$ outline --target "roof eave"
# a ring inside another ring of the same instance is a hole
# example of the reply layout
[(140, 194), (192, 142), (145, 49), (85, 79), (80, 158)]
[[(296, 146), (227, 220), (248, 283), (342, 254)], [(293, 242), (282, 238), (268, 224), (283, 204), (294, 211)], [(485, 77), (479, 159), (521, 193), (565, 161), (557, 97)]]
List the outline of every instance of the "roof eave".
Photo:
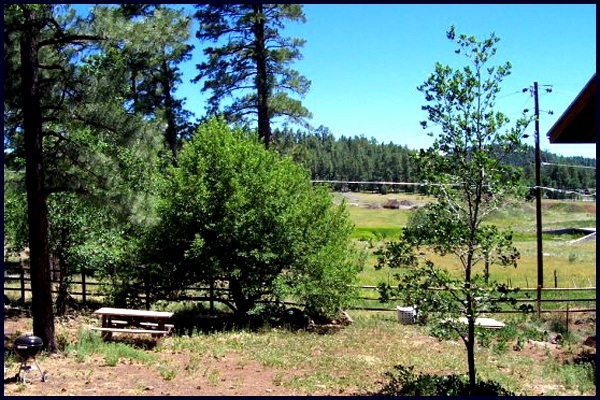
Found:
[(567, 109), (555, 123), (549, 131), (547, 135), (551, 143), (596, 143), (596, 75), (595, 73), (586, 85)]

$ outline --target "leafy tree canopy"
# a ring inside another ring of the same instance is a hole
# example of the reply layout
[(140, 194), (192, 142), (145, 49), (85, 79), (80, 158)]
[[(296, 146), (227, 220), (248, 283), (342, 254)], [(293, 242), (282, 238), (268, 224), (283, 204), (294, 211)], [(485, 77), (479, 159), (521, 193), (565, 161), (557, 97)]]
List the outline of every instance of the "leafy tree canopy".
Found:
[(282, 158), (274, 151), (264, 149), (257, 137), (242, 129), (230, 130), (222, 119), (213, 118), (202, 124), (189, 142), (185, 143), (177, 159), (177, 163), (157, 185), (159, 199), (157, 211), (160, 222), (148, 231), (143, 252), (148, 255), (146, 262), (155, 266), (157, 288), (181, 287), (190, 284), (218, 279), (228, 282), (235, 311), (243, 316), (261, 299), (286, 300), (291, 299), (302, 303), (308, 311), (328, 315), (349, 304), (356, 292), (347, 286), (354, 282), (360, 266), (349, 237), (353, 229), (344, 206), (334, 206), (325, 187), (313, 187), (305, 170), (288, 158)]
[[(421, 108), (428, 113), (428, 121), (421, 123), (425, 129), (431, 123), (439, 128), (430, 134), (436, 138), (431, 147), (414, 155), (420, 178), (431, 184), (428, 189), (437, 201), (421, 211), (402, 232), (398, 240), (388, 243), (379, 253), (379, 267), (386, 266), (402, 269), (396, 276), (399, 280), (398, 292), (407, 304), (416, 306), (420, 313), (434, 322), (457, 332), (466, 346), (470, 386), (473, 394), (476, 383), (474, 351), (476, 318), (483, 313), (497, 309), (503, 301), (515, 305), (508, 288), (487, 280), (475, 269), (476, 265), (498, 264), (516, 266), (520, 254), (512, 244), (512, 235), (509, 229), (503, 232), (485, 222), (485, 218), (492, 211), (517, 198), (521, 191), (519, 170), (510, 168), (502, 162), (505, 155), (521, 149), (520, 140), (530, 119), (523, 117), (511, 124), (508, 118), (493, 107), (502, 81), (510, 74), (511, 66), (508, 62), (498, 66), (489, 66), (499, 40), (494, 34), (482, 41), (464, 34), (457, 36), (452, 26), (446, 36), (458, 46), (456, 53), (464, 55), (469, 62), (460, 70), (436, 62), (435, 70), (418, 89), (423, 93), (427, 104)], [(438, 261), (440, 257), (455, 257), (463, 268), (460, 276), (452, 276)], [(460, 315), (466, 317), (468, 323), (464, 326), (459, 320)], [(382, 284), (382, 293), (387, 294), (387, 287)]]

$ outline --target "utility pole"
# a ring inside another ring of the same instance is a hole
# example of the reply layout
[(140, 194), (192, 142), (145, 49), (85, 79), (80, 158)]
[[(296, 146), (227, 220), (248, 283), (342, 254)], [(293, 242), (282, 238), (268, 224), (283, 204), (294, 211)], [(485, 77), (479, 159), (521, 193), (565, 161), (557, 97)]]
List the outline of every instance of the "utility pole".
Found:
[(539, 113), (538, 90), (538, 83), (534, 82), (533, 88), (534, 104), (534, 116), (535, 130), (534, 134), (535, 144), (535, 175), (536, 185), (535, 189), (536, 195), (536, 221), (537, 243), (537, 314), (539, 319), (541, 313), (541, 296), (543, 285), (543, 262), (542, 239), (541, 194), (541, 175), (540, 171), (541, 167), (539, 137)]

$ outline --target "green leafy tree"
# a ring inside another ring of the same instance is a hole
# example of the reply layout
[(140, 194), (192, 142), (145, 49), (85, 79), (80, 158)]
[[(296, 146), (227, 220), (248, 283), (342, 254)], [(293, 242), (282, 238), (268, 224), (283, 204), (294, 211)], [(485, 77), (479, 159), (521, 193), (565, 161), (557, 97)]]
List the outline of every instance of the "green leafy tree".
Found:
[[(280, 32), (284, 27), (285, 22), (306, 21), (300, 4), (198, 4), (196, 17), (201, 25), (195, 36), (202, 41), (219, 42), (219, 46), (203, 49), (208, 60), (198, 65), (199, 74), (194, 81), (204, 80), (202, 91), (212, 91), (208, 108), (209, 114), (216, 114), (222, 111), (228, 121), (248, 121), (248, 116), (255, 116), (258, 126), (258, 133), (267, 148), (271, 141), (271, 120), (277, 117), (284, 117), (295, 123), (306, 125), (305, 120), (311, 116), (300, 100), (294, 99), (287, 94), (292, 93), (302, 96), (307, 93), (311, 82), (290, 67), (290, 63), (301, 58), (300, 48), (305, 44), (303, 39), (281, 37)], [(232, 103), (221, 108), (224, 100), (229, 97), (233, 98)]]
[(4, 182), (3, 186), (4, 190), (3, 194), (4, 202), (4, 243), (6, 255), (18, 256), (20, 252), (27, 246), (27, 211), (25, 183), (21, 172), (10, 170), (5, 166), (4, 171)]
[[(503, 157), (520, 148), (520, 138), (529, 121), (525, 116), (510, 125), (507, 117), (493, 107), (502, 81), (510, 73), (511, 65), (489, 66), (489, 61), (496, 52), (497, 37), (493, 34), (483, 41), (463, 34), (456, 36), (452, 26), (446, 36), (458, 45), (456, 52), (465, 56), (469, 63), (459, 70), (437, 63), (434, 71), (419, 88), (428, 104), (422, 107), (428, 113), (428, 121), (439, 128), (432, 147), (415, 155), (420, 177), (429, 184), (430, 192), (437, 200), (420, 212), (402, 231), (399, 240), (387, 243), (379, 252), (378, 267), (400, 268), (398, 294), (406, 303), (417, 307), (418, 312), (433, 322), (455, 330), (466, 345), (470, 387), (474, 390), (476, 382), (474, 351), (476, 332), (475, 320), (481, 314), (498, 308), (503, 301), (514, 305), (511, 289), (492, 281), (487, 282), (475, 267), (482, 263), (516, 267), (519, 253), (512, 243), (511, 230), (501, 231), (484, 221), (490, 212), (517, 198), (520, 193), (519, 171), (506, 166), (502, 161)], [(462, 267), (462, 273), (456, 276), (434, 262), (436, 256), (455, 257)], [(466, 326), (458, 320), (459, 315), (467, 318)], [(428, 128), (428, 122), (421, 122), (424, 128)]]
[(238, 315), (245, 316), (260, 299), (300, 301), (309, 312), (329, 315), (348, 305), (357, 293), (347, 286), (353, 283), (360, 268), (350, 237), (352, 227), (344, 206), (334, 206), (326, 187), (313, 187), (305, 170), (288, 158), (282, 158), (273, 150), (266, 150), (257, 137), (241, 129), (231, 131), (222, 119), (213, 118), (202, 124), (190, 141), (185, 143), (178, 157), (177, 166), (169, 168), (168, 174), (157, 183), (159, 199), (157, 214), (160, 222), (146, 233), (143, 252), (146, 256), (145, 263), (153, 266), (153, 287), (156, 292), (217, 279), (228, 283), (230, 305)]

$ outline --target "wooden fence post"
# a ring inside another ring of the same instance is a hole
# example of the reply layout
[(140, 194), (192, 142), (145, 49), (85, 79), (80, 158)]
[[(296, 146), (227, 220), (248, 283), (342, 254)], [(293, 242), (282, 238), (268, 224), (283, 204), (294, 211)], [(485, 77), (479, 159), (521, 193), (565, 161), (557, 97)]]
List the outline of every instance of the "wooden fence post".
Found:
[(86, 305), (86, 287), (85, 272), (85, 268), (83, 267), (81, 268), (82, 286), (82, 302), (85, 307)]
[(213, 314), (214, 314), (214, 284), (215, 282), (213, 278), (211, 276), (210, 283), (210, 313)]
[(147, 268), (144, 268), (144, 278), (145, 298), (145, 302), (146, 310), (150, 310), (150, 288)]
[(20, 301), (24, 304), (25, 302), (25, 268), (23, 263), (21, 260), (20, 267), (20, 275), (21, 293), (21, 297)]
[(567, 336), (569, 333), (569, 304), (567, 301), (566, 310), (566, 330)]
[(557, 271), (555, 268), (554, 273), (554, 286), (555, 288), (559, 287), (557, 285)]
[(541, 297), (542, 289), (541, 285), (538, 285), (537, 288), (537, 302), (536, 300), (537, 306), (537, 317), (540, 318), (541, 314)]

